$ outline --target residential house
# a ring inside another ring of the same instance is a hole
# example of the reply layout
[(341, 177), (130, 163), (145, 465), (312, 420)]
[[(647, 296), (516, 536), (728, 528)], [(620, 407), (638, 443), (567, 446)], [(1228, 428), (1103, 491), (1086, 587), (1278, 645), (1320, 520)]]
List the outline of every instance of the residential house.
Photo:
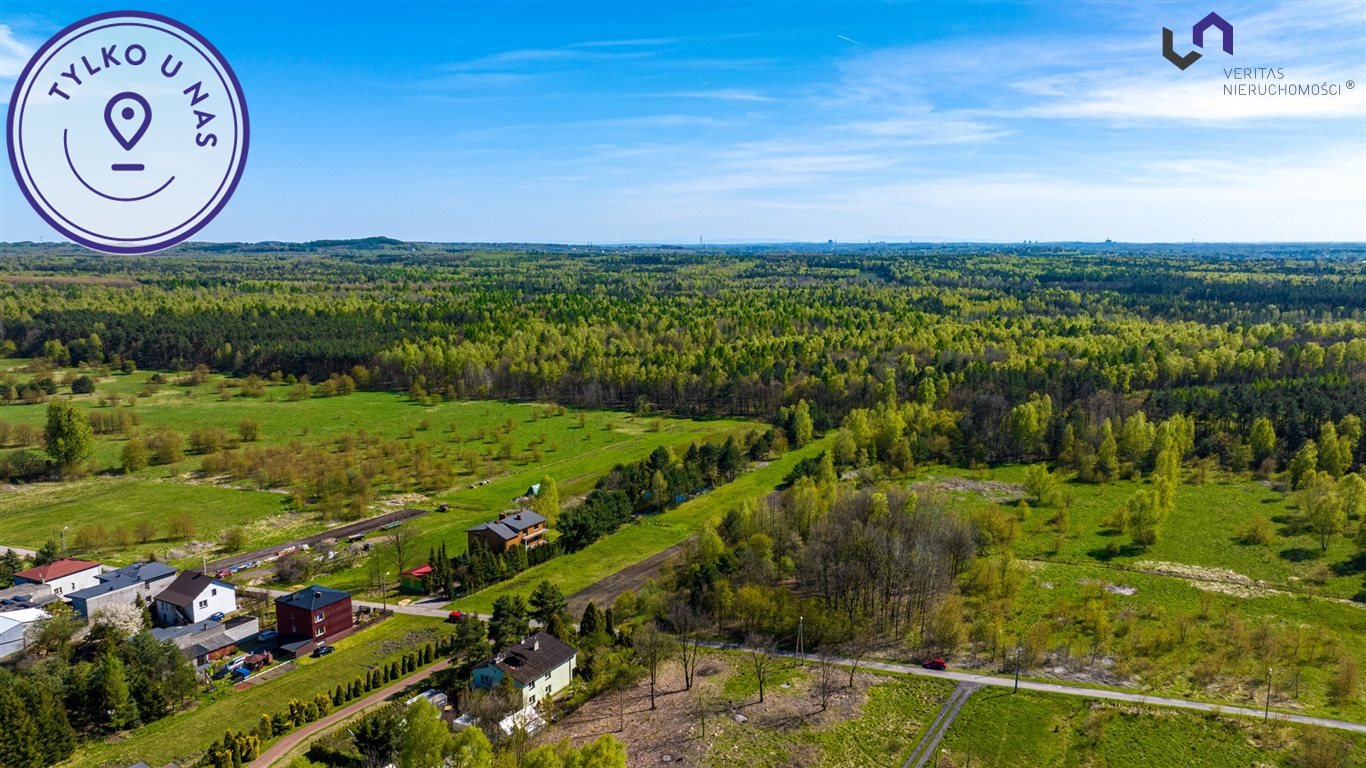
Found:
[(39, 584), (51, 586), (55, 595), (64, 596), (82, 589), (95, 585), (103, 567), (100, 563), (73, 559), (61, 559), (48, 564), (19, 571), (14, 574), (14, 584)]
[(354, 625), (351, 594), (318, 585), (312, 585), (287, 595), (276, 599), (277, 628), (282, 638), (281, 650), (296, 656), (306, 654), (330, 639), (349, 631)]
[(181, 573), (155, 597), (153, 615), (160, 626), (170, 626), (199, 623), (235, 611), (237, 607), (234, 586), (228, 583), (195, 571), (186, 571)]
[(471, 676), (474, 687), (489, 690), (499, 685), (505, 676), (511, 678), (516, 689), (521, 692), (524, 708), (531, 707), (554, 696), (570, 684), (577, 660), (577, 651), (546, 632), (540, 631), (474, 668)]
[(225, 623), (211, 620), (185, 625), (152, 629), (151, 634), (159, 642), (170, 641), (180, 649), (183, 655), (198, 668), (226, 657), (235, 652), (239, 644), (256, 636), (260, 631), (259, 620), (254, 617), (242, 617)]
[(426, 589), (423, 583), (424, 578), (429, 576), (433, 571), (432, 565), (425, 564), (420, 566), (403, 571), (400, 575), (400, 590), (406, 592), (414, 594), (426, 594)]
[(472, 550), (478, 545), (500, 554), (510, 551), (517, 545), (530, 549), (546, 544), (546, 519), (538, 513), (527, 510), (523, 510), (515, 513), (501, 512), (497, 521), (480, 525), (467, 530), (468, 546)]
[(137, 605), (140, 598), (143, 603), (149, 606), (175, 578), (177, 572), (174, 568), (158, 562), (141, 562), (96, 575), (97, 584), (68, 594), (67, 598), (77, 614), (91, 620), (100, 610), (113, 605)]
[(49, 618), (49, 614), (37, 608), (25, 608), (0, 613), (0, 659), (23, 650), (28, 646), (28, 635), (33, 626), (40, 620)]

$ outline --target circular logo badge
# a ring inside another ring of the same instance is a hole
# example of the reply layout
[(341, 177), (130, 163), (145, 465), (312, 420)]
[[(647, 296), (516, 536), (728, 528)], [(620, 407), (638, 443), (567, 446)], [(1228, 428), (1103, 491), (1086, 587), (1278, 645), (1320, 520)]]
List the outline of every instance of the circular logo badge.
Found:
[(110, 253), (145, 253), (165, 249), (190, 237), (212, 220), (228, 201), (242, 175), (248, 148), (248, 115), (242, 90), (230, 66), (214, 46), (186, 25), (157, 14), (127, 11), (95, 15), (69, 26), (41, 46), (20, 75), (11, 98), (7, 125), (9, 158), (19, 186), (36, 211), (65, 236), (92, 249)]

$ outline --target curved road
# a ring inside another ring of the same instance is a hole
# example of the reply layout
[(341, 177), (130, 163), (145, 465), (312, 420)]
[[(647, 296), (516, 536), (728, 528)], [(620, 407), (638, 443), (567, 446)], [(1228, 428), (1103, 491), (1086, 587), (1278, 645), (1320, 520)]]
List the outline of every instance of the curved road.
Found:
[(449, 659), (443, 659), (424, 670), (409, 676), (331, 713), (327, 716), (304, 726), (284, 736), (260, 754), (250, 765), (261, 768), (268, 768), (306, 740), (383, 701), (449, 666)]
[[(1019, 687), (1023, 689), (1058, 694), (1127, 702), (1146, 705), (1186, 709), (1228, 715), (1262, 718), (1265, 714), (1263, 709), (1222, 705), (1190, 700), (1034, 681), (1020, 680)], [(858, 666), (890, 672), (952, 680), (957, 682), (1009, 688), (1015, 686), (1012, 678), (963, 672), (930, 670), (914, 665), (866, 660), (859, 660)], [(1280, 721), (1362, 733), (1366, 733), (1366, 724), (1286, 713), (1272, 710), (1269, 717)], [(706, 646), (728, 650), (750, 651), (747, 647), (738, 644), (706, 642)], [(835, 664), (854, 665), (856, 660), (835, 658)], [(796, 653), (780, 651), (774, 654), (790, 658), (799, 658)]]

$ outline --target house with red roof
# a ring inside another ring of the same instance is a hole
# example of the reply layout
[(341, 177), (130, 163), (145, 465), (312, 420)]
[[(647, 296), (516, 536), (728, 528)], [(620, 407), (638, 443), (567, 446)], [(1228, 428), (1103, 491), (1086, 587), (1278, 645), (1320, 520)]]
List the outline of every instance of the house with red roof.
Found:
[(104, 567), (98, 562), (70, 559), (61, 559), (48, 564), (27, 569), (14, 573), (14, 583), (19, 584), (38, 584), (51, 586), (54, 594), (60, 597), (99, 584), (98, 577)]
[(400, 590), (416, 594), (425, 594), (424, 579), (430, 576), (434, 570), (429, 563), (400, 572)]

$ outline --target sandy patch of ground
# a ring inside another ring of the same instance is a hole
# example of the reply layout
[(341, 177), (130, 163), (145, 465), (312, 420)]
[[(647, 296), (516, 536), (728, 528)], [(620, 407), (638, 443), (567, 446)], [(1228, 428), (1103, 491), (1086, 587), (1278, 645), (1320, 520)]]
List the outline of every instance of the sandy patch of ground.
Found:
[(966, 492), (977, 493), (987, 500), (996, 503), (1011, 503), (1026, 499), (1027, 495), (1022, 484), (991, 480), (979, 480), (971, 478), (953, 476), (929, 480), (912, 484), (910, 489), (914, 491), (949, 492)]
[(1193, 587), (1206, 591), (1216, 592), (1242, 598), (1290, 594), (1286, 592), (1268, 587), (1265, 583), (1228, 569), (1206, 567), (1161, 561), (1144, 561), (1135, 561), (1130, 567), (1143, 572), (1180, 578), (1189, 582)]

